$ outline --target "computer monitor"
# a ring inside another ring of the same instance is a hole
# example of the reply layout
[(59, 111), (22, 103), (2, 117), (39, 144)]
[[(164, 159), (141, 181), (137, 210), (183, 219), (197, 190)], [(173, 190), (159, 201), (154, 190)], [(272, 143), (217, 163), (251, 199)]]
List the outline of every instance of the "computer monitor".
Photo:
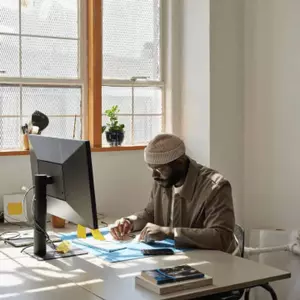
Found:
[[(38, 135), (29, 135), (30, 149), (30, 157), (33, 183), (35, 187), (35, 194), (34, 217), (35, 224), (34, 237), (34, 245), (33, 250), (26, 250), (27, 253), (37, 258), (46, 260), (55, 258), (60, 255), (52, 249), (47, 252), (46, 241), (46, 217), (47, 213), (51, 214), (92, 229), (97, 229), (98, 225), (95, 196), (92, 163), (90, 145), (89, 141), (55, 138)], [(79, 249), (74, 249), (62, 256), (72, 256), (86, 253)]]

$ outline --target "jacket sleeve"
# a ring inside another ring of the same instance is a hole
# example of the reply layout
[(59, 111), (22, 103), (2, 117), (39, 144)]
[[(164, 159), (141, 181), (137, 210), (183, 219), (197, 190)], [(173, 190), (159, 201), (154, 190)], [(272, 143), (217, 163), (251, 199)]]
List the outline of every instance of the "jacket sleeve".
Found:
[(210, 199), (208, 199), (204, 209), (205, 213), (204, 228), (174, 228), (174, 238), (176, 247), (189, 247), (214, 250), (218, 250), (226, 252), (230, 252), (234, 249), (235, 245), (233, 233), (235, 224), (235, 220), (231, 188), (228, 183), (220, 188), (218, 192)]
[(154, 205), (153, 190), (152, 188), (149, 201), (145, 209), (132, 215), (127, 217), (127, 219), (131, 220), (133, 223), (133, 231), (139, 231), (143, 229), (146, 225), (148, 223), (153, 223), (154, 221)]

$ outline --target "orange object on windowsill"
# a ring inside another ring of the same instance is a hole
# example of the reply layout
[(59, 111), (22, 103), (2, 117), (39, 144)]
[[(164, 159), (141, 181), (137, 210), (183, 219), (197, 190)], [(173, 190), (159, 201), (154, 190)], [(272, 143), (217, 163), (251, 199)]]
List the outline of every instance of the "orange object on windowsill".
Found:
[(64, 228), (65, 226), (65, 219), (60, 218), (56, 216), (52, 215), (51, 218), (53, 228)]
[(29, 143), (28, 134), (23, 134), (23, 150), (29, 150)]

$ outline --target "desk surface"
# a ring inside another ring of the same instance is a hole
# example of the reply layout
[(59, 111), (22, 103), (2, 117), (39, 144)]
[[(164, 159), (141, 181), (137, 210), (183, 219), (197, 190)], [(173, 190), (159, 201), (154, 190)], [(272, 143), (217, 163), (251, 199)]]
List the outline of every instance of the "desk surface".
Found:
[[(198, 297), (240, 288), (250, 287), (255, 285), (274, 281), (289, 278), (291, 273), (217, 251), (192, 251), (164, 257), (154, 257), (119, 263), (108, 263), (103, 261), (98, 257), (87, 255), (43, 262), (39, 262), (21, 253), (19, 248), (13, 248), (0, 242), (0, 299), (20, 299), (31, 300), (40, 299), (43, 292), (43, 299), (48, 299), (68, 297), (75, 300), (83, 299), (90, 300), (98, 299), (119, 300), (122, 294), (131, 299), (188, 299), (196, 296)], [(205, 273), (213, 277), (214, 285), (194, 290), (182, 292), (161, 297), (135, 285), (134, 277), (142, 270), (175, 265), (188, 263)], [(70, 225), (69, 230), (75, 230)]]

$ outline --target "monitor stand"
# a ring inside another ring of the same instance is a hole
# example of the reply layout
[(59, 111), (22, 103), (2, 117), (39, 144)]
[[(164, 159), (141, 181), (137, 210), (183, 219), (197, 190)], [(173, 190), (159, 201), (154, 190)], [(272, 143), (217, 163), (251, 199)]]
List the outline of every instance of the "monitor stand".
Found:
[(66, 253), (59, 253), (50, 246), (47, 245), (45, 255), (41, 256), (34, 253), (34, 249), (30, 248), (24, 250), (24, 254), (25, 253), (33, 258), (34, 258), (39, 261), (44, 261), (48, 260), (59, 259), (63, 258), (76, 256), (88, 254), (88, 252), (78, 248), (73, 249)]
[(89, 253), (79, 248), (73, 249), (66, 253), (58, 253), (53, 247), (53, 245), (47, 247), (46, 234), (46, 227), (47, 205), (47, 185), (53, 184), (53, 177), (43, 174), (36, 174), (35, 177), (35, 199), (34, 222), (34, 243), (33, 248), (27, 248), (23, 252), (39, 260), (47, 260), (68, 257), (82, 255)]

